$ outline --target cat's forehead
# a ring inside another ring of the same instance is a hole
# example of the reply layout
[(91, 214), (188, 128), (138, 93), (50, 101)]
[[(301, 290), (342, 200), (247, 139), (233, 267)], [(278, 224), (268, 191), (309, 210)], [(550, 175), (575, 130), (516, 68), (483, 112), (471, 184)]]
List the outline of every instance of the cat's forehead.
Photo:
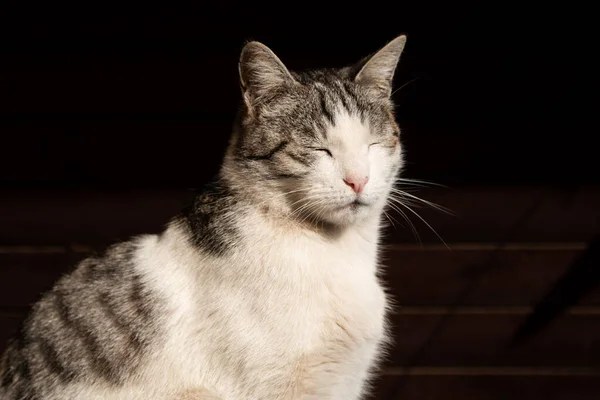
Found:
[(342, 108), (337, 108), (335, 113), (333, 116), (333, 123), (328, 123), (325, 129), (326, 137), (329, 143), (340, 146), (346, 146), (361, 145), (369, 141), (371, 134), (371, 130), (368, 119), (362, 118), (358, 115)]
[(336, 81), (343, 81), (347, 80), (347, 74), (344, 69), (339, 69), (329, 68), (327, 69), (316, 69), (300, 71), (291, 71), (292, 75), (296, 81), (302, 84), (307, 85), (318, 82), (328, 85), (335, 84)]
[(336, 143), (356, 141), (361, 143), (369, 140), (370, 136), (385, 134), (386, 130), (381, 128), (389, 123), (390, 113), (386, 112), (385, 104), (374, 100), (357, 84), (351, 80), (339, 70), (312, 70), (293, 74), (299, 85), (288, 88), (263, 106), (260, 111), (261, 119), (263, 126), (273, 130), (296, 133), (296, 139), (305, 138), (317, 139), (325, 137), (328, 141)]

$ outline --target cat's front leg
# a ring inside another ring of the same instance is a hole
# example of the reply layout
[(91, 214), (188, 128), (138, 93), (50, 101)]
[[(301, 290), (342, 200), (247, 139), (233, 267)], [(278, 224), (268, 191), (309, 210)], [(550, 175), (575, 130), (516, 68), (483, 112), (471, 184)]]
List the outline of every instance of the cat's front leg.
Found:
[(350, 377), (346, 378), (341, 385), (338, 386), (333, 399), (338, 400), (361, 400), (367, 398), (367, 394), (369, 394), (369, 386), (365, 376), (364, 378)]
[(374, 354), (371, 350), (370, 356), (366, 356), (367, 360), (358, 361), (349, 368), (346, 374), (336, 386), (334, 390), (334, 394), (332, 398), (336, 400), (361, 400), (367, 398), (372, 390), (371, 379), (373, 377), (372, 372), (375, 366), (374, 358)]
[(173, 400), (222, 400), (218, 396), (205, 389), (199, 388), (201, 389), (193, 389), (187, 390), (178, 394)]

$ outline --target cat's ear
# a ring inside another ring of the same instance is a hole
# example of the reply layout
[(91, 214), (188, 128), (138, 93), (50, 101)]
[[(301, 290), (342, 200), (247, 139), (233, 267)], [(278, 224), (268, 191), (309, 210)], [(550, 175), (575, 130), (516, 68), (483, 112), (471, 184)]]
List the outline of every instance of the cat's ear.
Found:
[(276, 93), (280, 90), (295, 83), (294, 79), (288, 70), (278, 57), (266, 46), (260, 42), (252, 41), (243, 46), (238, 66), (239, 70), (241, 88), (246, 105), (250, 108)]
[(387, 98), (391, 96), (393, 78), (397, 65), (406, 42), (406, 36), (402, 35), (394, 39), (376, 53), (360, 62), (356, 67), (357, 72), (354, 78), (355, 82), (365, 86), (377, 96), (382, 96)]

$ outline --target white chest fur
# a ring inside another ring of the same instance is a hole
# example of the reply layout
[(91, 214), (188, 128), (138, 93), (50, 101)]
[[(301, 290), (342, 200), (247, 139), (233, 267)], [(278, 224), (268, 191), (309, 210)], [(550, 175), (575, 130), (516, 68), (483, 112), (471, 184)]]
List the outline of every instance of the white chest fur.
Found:
[(244, 236), (249, 239), (232, 255), (220, 258), (202, 257), (188, 246), (177, 231), (171, 229), (160, 242), (148, 243), (147, 259), (143, 255), (141, 264), (158, 289), (168, 298), (169, 308), (166, 318), (170, 335), (158, 358), (168, 365), (168, 374), (154, 380), (177, 391), (181, 387), (207, 387), (224, 399), (357, 399), (384, 335), (385, 296), (376, 278), (376, 237), (370, 241), (358, 232), (349, 232), (333, 240), (325, 241), (306, 234), (262, 232), (259, 224), (250, 225)]

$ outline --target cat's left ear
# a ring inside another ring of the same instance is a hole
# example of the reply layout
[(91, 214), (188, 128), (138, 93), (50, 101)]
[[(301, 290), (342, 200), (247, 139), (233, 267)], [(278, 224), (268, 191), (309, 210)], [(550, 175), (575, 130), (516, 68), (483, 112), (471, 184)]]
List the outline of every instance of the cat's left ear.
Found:
[(266, 46), (260, 42), (252, 41), (245, 45), (241, 53), (238, 68), (239, 68), (240, 82), (244, 100), (249, 109), (277, 93), (277, 92), (296, 83), (289, 71), (277, 56)]
[(397, 65), (406, 42), (406, 36), (402, 35), (393, 40), (373, 55), (360, 63), (358, 67), (360, 68), (354, 78), (354, 81), (366, 87), (377, 96), (390, 97), (392, 92), (392, 82)]

